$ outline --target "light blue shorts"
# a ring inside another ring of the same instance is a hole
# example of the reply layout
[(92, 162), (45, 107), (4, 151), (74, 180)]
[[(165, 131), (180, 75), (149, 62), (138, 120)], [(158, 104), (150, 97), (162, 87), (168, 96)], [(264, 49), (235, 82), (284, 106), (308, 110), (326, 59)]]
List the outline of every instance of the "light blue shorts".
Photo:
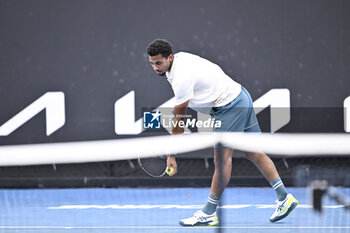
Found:
[(210, 114), (215, 121), (221, 121), (221, 127), (214, 127), (213, 132), (251, 132), (260, 133), (261, 131), (256, 115), (254, 111), (253, 104), (251, 97), (247, 90), (242, 86), (242, 90), (239, 96), (227, 105), (219, 107), (214, 107), (210, 109)]

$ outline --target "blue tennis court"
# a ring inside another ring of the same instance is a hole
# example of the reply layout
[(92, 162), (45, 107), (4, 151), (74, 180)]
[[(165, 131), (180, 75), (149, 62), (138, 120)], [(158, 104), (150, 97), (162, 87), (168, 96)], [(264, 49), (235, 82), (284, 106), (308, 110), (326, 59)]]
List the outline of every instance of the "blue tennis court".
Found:
[[(178, 225), (178, 220), (190, 216), (203, 205), (209, 192), (209, 188), (115, 188), (111, 189), (97, 188), (90, 189), (66, 189), (0, 190), (0, 232), (55, 232), (141, 232), (217, 232), (217, 227), (184, 228)], [(223, 232), (350, 232), (350, 213), (341, 206), (329, 199), (324, 198), (324, 211), (321, 216), (311, 208), (309, 191), (304, 188), (288, 188), (299, 201), (299, 206), (290, 216), (277, 223), (272, 223), (268, 220), (274, 209), (275, 194), (271, 188), (226, 188), (221, 209), (222, 216), (221, 220)], [(349, 197), (350, 188), (340, 190)]]

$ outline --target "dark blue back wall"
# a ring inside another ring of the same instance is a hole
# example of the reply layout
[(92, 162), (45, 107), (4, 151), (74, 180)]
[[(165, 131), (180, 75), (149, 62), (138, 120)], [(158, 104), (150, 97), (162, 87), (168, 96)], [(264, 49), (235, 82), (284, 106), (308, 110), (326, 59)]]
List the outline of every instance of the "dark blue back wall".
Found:
[[(228, 75), (244, 85), (255, 100), (273, 88), (286, 88), (290, 90), (292, 107), (319, 108), (337, 107), (342, 108), (344, 99), (350, 95), (350, 2), (339, 0), (270, 0), (266, 1), (252, 0), (209, 0), (175, 1), (153, 0), (148, 1), (134, 0), (123, 1), (67, 0), (54, 1), (34, 0), (25, 1), (13, 0), (0, 0), (0, 125), (48, 91), (63, 91), (66, 99), (66, 124), (52, 135), (46, 136), (44, 111), (10, 135), (0, 137), (0, 143), (5, 144), (119, 138), (114, 131), (114, 102), (132, 90), (136, 92), (136, 118), (140, 117), (141, 107), (158, 106), (173, 96), (172, 91), (166, 80), (156, 77), (148, 63), (145, 48), (154, 38), (166, 38), (172, 42), (176, 51), (188, 51), (202, 56), (220, 65)], [(341, 114), (335, 129), (325, 127), (324, 131), (340, 131), (343, 123)], [(304, 131), (300, 128), (295, 131)]]

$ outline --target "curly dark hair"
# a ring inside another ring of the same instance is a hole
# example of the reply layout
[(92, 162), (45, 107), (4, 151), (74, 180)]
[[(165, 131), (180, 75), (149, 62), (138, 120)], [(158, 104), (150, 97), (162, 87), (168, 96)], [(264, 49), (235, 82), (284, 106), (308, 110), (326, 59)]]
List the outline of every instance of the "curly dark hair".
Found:
[(168, 58), (169, 55), (172, 54), (172, 46), (170, 42), (164, 39), (156, 39), (149, 44), (147, 48), (147, 52), (149, 56), (156, 56), (161, 53), (164, 58)]

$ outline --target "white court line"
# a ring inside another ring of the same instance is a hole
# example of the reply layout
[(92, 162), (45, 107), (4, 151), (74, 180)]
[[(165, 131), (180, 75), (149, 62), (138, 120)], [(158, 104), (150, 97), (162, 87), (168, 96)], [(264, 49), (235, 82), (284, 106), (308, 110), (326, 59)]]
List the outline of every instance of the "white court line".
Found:
[[(99, 226), (76, 226), (72, 227), (66, 226), (0, 226), (0, 229), (189, 229), (193, 230), (194, 229), (190, 227), (172, 226), (105, 226), (107, 227)], [(210, 226), (212, 227), (200, 227), (203, 228), (212, 228), (235, 229), (350, 229), (350, 226), (273, 226), (269, 227), (265, 226), (230, 226), (216, 227)]]

